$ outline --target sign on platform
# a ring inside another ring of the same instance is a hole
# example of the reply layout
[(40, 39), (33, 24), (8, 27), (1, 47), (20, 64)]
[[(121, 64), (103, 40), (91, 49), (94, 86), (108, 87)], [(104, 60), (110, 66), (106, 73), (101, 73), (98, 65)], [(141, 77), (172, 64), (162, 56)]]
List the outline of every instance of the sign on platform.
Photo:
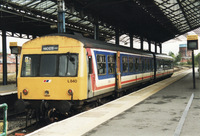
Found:
[(198, 48), (198, 35), (188, 35), (187, 38), (187, 46), (188, 50), (197, 50)]

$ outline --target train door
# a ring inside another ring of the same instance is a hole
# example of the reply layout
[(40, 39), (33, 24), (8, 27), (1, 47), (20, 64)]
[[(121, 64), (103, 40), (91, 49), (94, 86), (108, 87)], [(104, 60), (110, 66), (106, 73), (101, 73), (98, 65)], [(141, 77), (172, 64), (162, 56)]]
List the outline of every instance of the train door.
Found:
[(121, 88), (121, 78), (120, 65), (120, 53), (119, 50), (116, 54), (116, 64), (117, 62), (116, 69), (116, 90), (122, 89)]
[(95, 80), (95, 76), (93, 70), (92, 56), (91, 51), (90, 49), (87, 49), (87, 60), (88, 74), (88, 80), (87, 81), (88, 87), (87, 91), (88, 89), (88, 98), (93, 97), (94, 86)]

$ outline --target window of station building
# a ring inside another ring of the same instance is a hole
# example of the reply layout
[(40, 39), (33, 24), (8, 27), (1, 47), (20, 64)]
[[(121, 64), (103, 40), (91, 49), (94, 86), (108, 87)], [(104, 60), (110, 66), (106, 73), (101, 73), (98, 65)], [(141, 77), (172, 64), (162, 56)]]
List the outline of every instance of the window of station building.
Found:
[(123, 73), (127, 73), (128, 71), (128, 57), (124, 56), (123, 58), (122, 56), (122, 71)]
[(133, 72), (134, 71), (133, 62), (133, 57), (129, 57), (129, 72)]
[(105, 75), (106, 73), (106, 56), (101, 54), (97, 54), (97, 69), (98, 75)]
[(114, 55), (108, 55), (108, 73), (111, 74), (115, 74), (115, 62)]

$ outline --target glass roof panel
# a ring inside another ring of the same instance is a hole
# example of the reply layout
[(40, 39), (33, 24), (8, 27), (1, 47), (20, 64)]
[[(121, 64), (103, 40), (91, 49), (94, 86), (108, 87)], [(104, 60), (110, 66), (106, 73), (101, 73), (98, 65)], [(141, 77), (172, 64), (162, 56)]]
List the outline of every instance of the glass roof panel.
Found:
[(33, 6), (41, 2), (41, 0), (36, 0), (38, 1), (34, 1), (27, 5), (27, 7), (35, 7)]

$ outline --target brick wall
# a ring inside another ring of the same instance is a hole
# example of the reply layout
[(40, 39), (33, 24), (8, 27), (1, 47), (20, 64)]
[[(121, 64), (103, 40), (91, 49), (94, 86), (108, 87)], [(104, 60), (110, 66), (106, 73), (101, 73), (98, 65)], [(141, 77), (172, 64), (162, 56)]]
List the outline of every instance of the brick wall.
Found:
[[(7, 66), (7, 71), (8, 73), (12, 73), (16, 72), (16, 64), (14, 63), (8, 63)], [(3, 65), (4, 64), (0, 63), (0, 73), (4, 72), (3, 71)]]

